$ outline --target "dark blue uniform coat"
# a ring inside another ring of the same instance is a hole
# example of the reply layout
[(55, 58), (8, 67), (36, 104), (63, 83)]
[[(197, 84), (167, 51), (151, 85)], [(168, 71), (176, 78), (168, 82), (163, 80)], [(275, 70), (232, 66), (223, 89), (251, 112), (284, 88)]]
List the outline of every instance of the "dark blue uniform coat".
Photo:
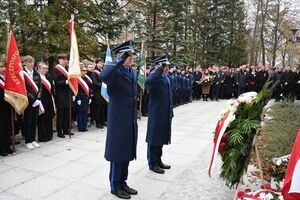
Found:
[(102, 81), (106, 83), (108, 88), (108, 92), (110, 99), (108, 106), (108, 120), (107, 135), (105, 153), (105, 158), (109, 161), (117, 162), (121, 162), (130, 161), (136, 158), (137, 132), (138, 129), (137, 124), (137, 98), (138, 94), (137, 89), (137, 84), (136, 73), (131, 69), (127, 69), (123, 66), (124, 60), (121, 58), (116, 58), (112, 63), (105, 65), (104, 69), (100, 75)]
[(170, 81), (167, 75), (163, 75), (163, 70), (161, 67), (149, 75), (144, 84), (149, 88), (149, 96), (150, 100), (149, 100), (148, 123), (146, 141), (149, 144), (153, 146), (159, 146), (165, 144), (170, 144), (171, 140), (171, 122), (173, 117), (172, 98)]

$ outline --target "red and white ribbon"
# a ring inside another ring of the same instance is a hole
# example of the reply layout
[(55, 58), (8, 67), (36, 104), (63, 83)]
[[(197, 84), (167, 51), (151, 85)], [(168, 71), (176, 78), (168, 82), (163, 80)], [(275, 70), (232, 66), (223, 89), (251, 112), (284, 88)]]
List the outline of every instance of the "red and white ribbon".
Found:
[(78, 80), (79, 80), (79, 84), (85, 92), (88, 97), (89, 97), (89, 87), (85, 81), (82, 77), (79, 77)]
[(217, 156), (218, 151), (221, 140), (227, 128), (234, 113), (235, 112), (227, 112), (225, 115), (218, 123), (215, 130), (215, 134), (214, 143), (213, 152), (210, 163), (208, 172), (209, 176), (210, 178), (211, 176), (211, 169), (213, 165), (214, 161)]
[(54, 112), (56, 113), (56, 108), (55, 103), (54, 96), (51, 90), (51, 85), (50, 83), (45, 77), (41, 76), (42, 82), (42, 83), (49, 93), (50, 93), (52, 100)]
[(59, 71), (68, 79), (68, 73), (66, 69), (64, 69), (66, 68), (59, 64), (54, 67)]
[(4, 89), (5, 85), (5, 83), (0, 77), (0, 87)]
[(27, 71), (24, 70), (23, 72), (25, 80), (26, 80), (34, 91), (37, 96), (38, 93), (38, 87), (31, 77), (30, 76)]
[(91, 79), (88, 75), (85, 75), (85, 77), (89, 86), (91, 87), (93, 83)]

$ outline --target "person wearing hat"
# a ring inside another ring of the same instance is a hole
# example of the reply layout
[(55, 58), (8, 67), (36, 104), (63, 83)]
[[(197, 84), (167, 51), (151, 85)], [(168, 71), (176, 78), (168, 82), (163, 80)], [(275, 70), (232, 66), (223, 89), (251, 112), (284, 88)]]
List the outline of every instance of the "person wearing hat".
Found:
[(162, 150), (164, 145), (170, 144), (171, 140), (171, 124), (173, 116), (172, 94), (171, 89), (172, 88), (170, 79), (168, 75), (169, 65), (168, 56), (163, 56), (158, 58), (154, 62), (161, 65), (146, 78), (145, 84), (149, 90), (149, 101), (148, 122), (146, 140), (148, 144), (148, 148), (147, 157), (149, 168), (152, 171), (156, 173), (162, 174), (165, 172), (164, 169), (169, 169), (172, 167), (163, 163), (161, 158), (163, 153)]
[(11, 107), (8, 102), (7, 103), (4, 99), (5, 76), (5, 57), (3, 54), (0, 58), (0, 108), (1, 112), (0, 123), (0, 155), (2, 156), (6, 156), (13, 153), (12, 149), (10, 147), (11, 141), (10, 136), (11, 138)]
[(128, 186), (126, 182), (128, 175), (128, 170), (129, 162), (136, 158), (137, 134), (138, 130), (137, 121), (137, 102), (138, 94), (136, 72), (130, 68), (134, 55), (134, 49), (131, 41), (128, 41), (112, 49), (116, 53), (116, 58), (110, 63), (104, 66), (104, 68), (100, 75), (101, 80), (106, 83), (110, 100), (108, 106), (108, 119), (107, 134), (105, 152), (105, 156), (106, 160), (110, 161), (110, 172), (109, 177), (110, 179), (111, 193), (116, 196), (123, 199), (130, 199), (132, 195), (136, 195), (138, 192)]
[(55, 89), (55, 99), (57, 110), (56, 124), (57, 136), (61, 138), (65, 138), (64, 134), (65, 135), (69, 134), (69, 119), (69, 110), (71, 105), (70, 104), (69, 99), (71, 94), (69, 89), (68, 82), (68, 58), (66, 54), (62, 53), (57, 55), (59, 64), (54, 67), (52, 71), (52, 76), (54, 81)]

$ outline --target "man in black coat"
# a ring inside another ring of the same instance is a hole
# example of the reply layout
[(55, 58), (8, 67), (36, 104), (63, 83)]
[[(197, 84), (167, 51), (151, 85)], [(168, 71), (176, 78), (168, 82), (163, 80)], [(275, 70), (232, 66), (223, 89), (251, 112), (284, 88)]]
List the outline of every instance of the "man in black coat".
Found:
[(171, 82), (167, 74), (169, 69), (168, 64), (168, 60), (167, 56), (162, 56), (155, 60), (156, 63), (160, 63), (161, 66), (156, 69), (155, 71), (150, 74), (145, 83), (149, 90), (149, 99), (150, 97), (149, 106), (148, 122), (147, 131), (146, 141), (148, 144), (148, 150), (147, 157), (148, 161), (149, 169), (157, 173), (163, 174), (165, 172), (164, 169), (170, 169), (171, 166), (164, 164), (161, 159), (163, 152), (162, 153), (163, 145), (169, 145), (171, 141), (171, 124), (173, 116)]
[(282, 83), (283, 97), (292, 100), (290, 101), (294, 101), (295, 96), (294, 95), (294, 90), (296, 82), (296, 73), (295, 73), (292, 71), (290, 66), (286, 66), (285, 69), (285, 71), (282, 76)]
[(283, 77), (282, 68), (280, 67), (275, 69), (275, 73), (272, 76), (272, 83), (275, 84), (274, 91), (274, 97), (276, 102), (281, 100), (282, 88), (282, 75)]
[(52, 77), (54, 81), (55, 89), (55, 100), (57, 109), (56, 128), (57, 132), (57, 136), (61, 138), (65, 138), (64, 134), (65, 135), (68, 135), (70, 130), (69, 129), (69, 118), (70, 100), (69, 100), (71, 93), (70, 95), (70, 90), (68, 84), (68, 58), (66, 54), (58, 54), (58, 58), (59, 64), (54, 67), (52, 71)]
[(10, 154), (14, 152), (13, 151), (10, 147), (11, 141), (10, 136), (11, 138), (11, 107), (9, 103), (4, 100), (4, 96), (5, 78), (5, 56), (1, 56), (0, 61), (0, 109), (1, 113), (0, 122), (0, 155), (3, 156), (7, 156), (10, 152)]
[(243, 93), (247, 92), (246, 91), (247, 81), (247, 73), (245, 69), (245, 66), (242, 66), (239, 72), (237, 72), (236, 77), (236, 84), (238, 88), (237, 97)]
[(129, 187), (126, 182), (128, 175), (128, 170), (129, 162), (136, 158), (137, 134), (138, 129), (137, 122), (137, 103), (138, 95), (136, 71), (130, 68), (134, 53), (133, 46), (131, 41), (128, 41), (112, 49), (116, 54), (116, 58), (110, 63), (106, 65), (100, 75), (102, 81), (107, 84), (110, 100), (108, 106), (108, 122), (105, 155), (106, 160), (110, 161), (110, 179), (111, 193), (120, 198), (129, 199), (133, 195), (137, 194), (137, 191)]
[(96, 59), (96, 67), (94, 71), (91, 76), (91, 78), (93, 82), (93, 86), (94, 96), (93, 100), (94, 110), (94, 115), (96, 123), (96, 127), (101, 129), (104, 127), (105, 123), (106, 116), (105, 108), (107, 103), (106, 101), (101, 94), (102, 81), (100, 77), (100, 74), (103, 69), (104, 64), (103, 60), (99, 59)]
[(193, 74), (193, 99), (196, 100), (200, 100), (201, 96), (201, 86), (200, 81), (202, 77), (201, 68), (200, 66), (197, 66), (195, 72)]

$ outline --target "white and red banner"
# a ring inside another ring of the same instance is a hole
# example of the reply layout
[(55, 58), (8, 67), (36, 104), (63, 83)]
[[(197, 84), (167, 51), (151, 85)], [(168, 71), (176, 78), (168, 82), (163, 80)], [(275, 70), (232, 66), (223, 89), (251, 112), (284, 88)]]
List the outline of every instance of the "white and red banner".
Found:
[(300, 198), (300, 129), (299, 129), (294, 145), (292, 151), (290, 159), (288, 163), (288, 165), (284, 181), (284, 185), (282, 191), (283, 196), (285, 200), (299, 200)]
[(74, 15), (72, 15), (69, 24), (70, 43), (71, 43), (70, 51), (69, 68), (68, 75), (69, 85), (75, 96), (77, 95), (78, 91), (78, 79), (81, 75), (80, 62), (79, 54), (78, 45), (76, 34), (74, 28)]
[(5, 100), (9, 103), (10, 103), (17, 113), (20, 114), (25, 110), (28, 104), (27, 92), (25, 83), (23, 75), (23, 71), (21, 63), (21, 57), (20, 57), (16, 41), (14, 35), (12, 31), (10, 31), (7, 46), (7, 56), (5, 65), (6, 69), (5, 76), (5, 88), (4, 86)]

